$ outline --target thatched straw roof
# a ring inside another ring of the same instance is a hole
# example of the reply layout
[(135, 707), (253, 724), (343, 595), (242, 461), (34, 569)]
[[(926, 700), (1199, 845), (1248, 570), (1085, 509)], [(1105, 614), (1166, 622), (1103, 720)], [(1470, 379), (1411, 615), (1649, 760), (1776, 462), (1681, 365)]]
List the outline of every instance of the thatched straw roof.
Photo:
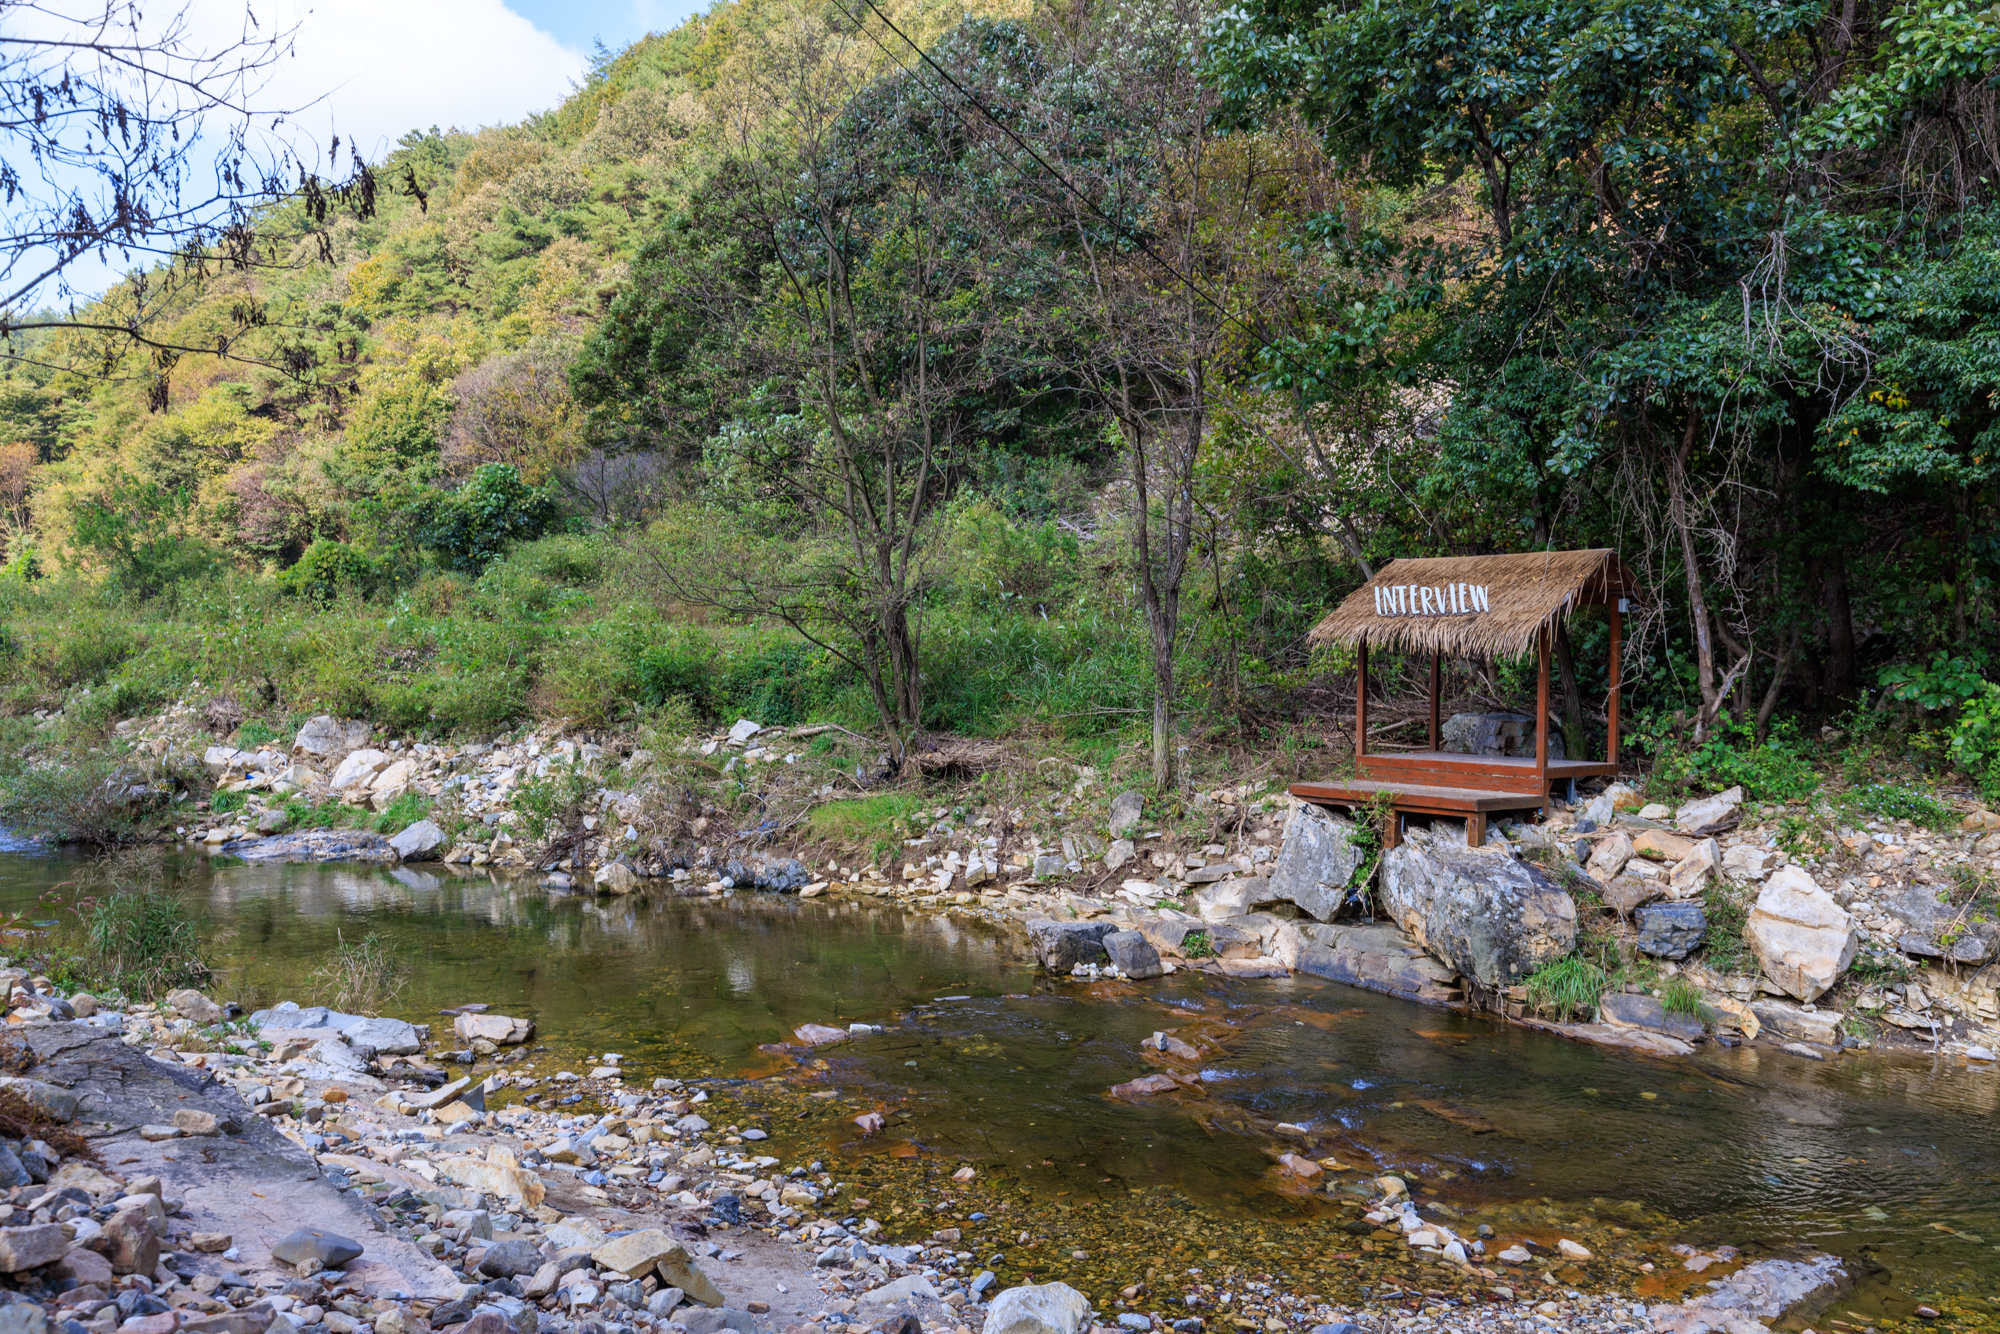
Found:
[(1513, 656), (1533, 649), (1540, 630), (1582, 606), (1600, 606), (1639, 596), (1638, 583), (1612, 550), (1603, 549), (1465, 557), (1405, 559), (1392, 562), (1327, 616), (1310, 632), (1312, 642), (1362, 643), (1394, 651), (1440, 651), (1453, 656)]

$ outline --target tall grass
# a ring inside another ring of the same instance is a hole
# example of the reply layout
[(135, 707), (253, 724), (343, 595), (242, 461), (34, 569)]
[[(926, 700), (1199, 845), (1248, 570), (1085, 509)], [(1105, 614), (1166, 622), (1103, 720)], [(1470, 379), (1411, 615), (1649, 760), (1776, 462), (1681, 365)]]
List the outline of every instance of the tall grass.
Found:
[(356, 943), (345, 942), (344, 935), (337, 933), (338, 945), (334, 951), (311, 975), (311, 993), (315, 1002), (343, 1012), (375, 1014), (394, 1001), (410, 981), (410, 969), (381, 936), (372, 932)]
[(1571, 1018), (1587, 1018), (1593, 1014), (1609, 980), (1604, 969), (1581, 954), (1572, 953), (1539, 968), (1526, 979), (1529, 1000), (1538, 1013), (1547, 1014), (1559, 1021)]
[(175, 989), (206, 986), (216, 974), (206, 957), (207, 925), (153, 859), (119, 860), (88, 875), (65, 915), (54, 942), (61, 958), (52, 965), (78, 985), (97, 992), (144, 1000), (156, 999)]

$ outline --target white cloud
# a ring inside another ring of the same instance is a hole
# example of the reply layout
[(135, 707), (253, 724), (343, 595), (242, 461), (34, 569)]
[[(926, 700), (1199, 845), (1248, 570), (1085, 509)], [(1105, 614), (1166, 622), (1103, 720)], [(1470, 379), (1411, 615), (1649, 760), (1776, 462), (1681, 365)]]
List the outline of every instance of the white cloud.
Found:
[[(405, 131), (432, 126), (470, 128), (513, 121), (559, 104), (586, 69), (586, 55), (566, 47), (497, 0), (257, 0), (254, 9), (261, 24), (298, 28), (291, 55), (279, 61), (257, 102), (264, 107), (306, 107), (294, 123), (322, 145), (335, 132), (377, 161)], [(192, 16), (203, 30), (223, 37), (240, 29), (243, 0), (195, 0)]]

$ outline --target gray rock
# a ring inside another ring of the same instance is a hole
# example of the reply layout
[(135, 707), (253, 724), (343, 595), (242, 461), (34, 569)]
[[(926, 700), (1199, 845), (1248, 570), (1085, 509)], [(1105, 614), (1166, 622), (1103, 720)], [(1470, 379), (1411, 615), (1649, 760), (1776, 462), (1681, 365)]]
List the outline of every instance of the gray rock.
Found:
[(1311, 1330), (1309, 1334), (1370, 1334), (1365, 1328), (1350, 1322), (1336, 1322), (1328, 1324), (1316, 1326)]
[(681, 1289), (669, 1287), (654, 1292), (646, 1302), (646, 1310), (657, 1319), (664, 1319), (685, 1301), (685, 1296)]
[(515, 1277), (534, 1274), (542, 1265), (543, 1259), (536, 1245), (528, 1240), (502, 1240), (495, 1242), (486, 1249), (478, 1267), (479, 1272), (490, 1277)]
[(1155, 978), (1165, 975), (1159, 953), (1142, 932), (1135, 930), (1112, 931), (1103, 936), (1100, 943), (1114, 965), (1128, 977), (1140, 980)]
[(1636, 916), (1638, 931), (1636, 949), (1645, 954), (1677, 961), (1687, 958), (1705, 939), (1707, 922), (1702, 904), (1687, 901), (1651, 904), (1638, 908)]
[(1824, 1010), (1807, 1010), (1799, 1006), (1775, 1000), (1759, 999), (1750, 1005), (1761, 1027), (1780, 1037), (1797, 1039), (1824, 1046), (1838, 1046), (1840, 1012)]
[(403, 862), (419, 862), (434, 860), (440, 856), (448, 841), (444, 831), (428, 818), (411, 823), (388, 842)]
[(1193, 895), (1192, 906), (1203, 921), (1218, 922), (1249, 913), (1256, 904), (1270, 899), (1269, 878), (1238, 876), (1204, 886)]
[(1435, 1004), (1451, 1004), (1461, 999), (1454, 970), (1429, 956), (1409, 954), (1410, 939), (1397, 927), (1385, 923), (1369, 925), (1288, 924), (1276, 934), (1273, 952), (1280, 961), (1296, 971), (1409, 1000)]
[[(1536, 750), (1535, 726), (1532, 717), (1524, 713), (1496, 712), (1452, 714), (1441, 726), (1441, 747), (1448, 752), (1484, 755), (1533, 756)], [(1560, 729), (1552, 731), (1550, 738), (1550, 759), (1566, 758)]]
[(1962, 920), (1958, 905), (1939, 901), (1936, 888), (1914, 884), (1898, 892), (1883, 892), (1880, 900), (1887, 915), (1907, 923), (1911, 929), (1898, 937), (1897, 944), (1906, 953), (1919, 957), (1940, 959), (1962, 964), (1980, 965), (1992, 960), (2000, 948), (2000, 923)]
[(1317, 806), (1301, 805), (1289, 816), (1278, 856), (1272, 866), (1263, 895), (1264, 900), (1289, 901), (1319, 921), (1330, 921), (1346, 899), (1362, 854), (1349, 840), (1356, 826), (1350, 821)]
[(714, 1334), (723, 1329), (735, 1330), (740, 1334), (757, 1334), (756, 1318), (747, 1311), (733, 1308), (720, 1307), (695, 1309), (676, 1318), (692, 1334)]
[(69, 1246), (60, 1224), (50, 1223), (13, 1227), (0, 1227), (0, 1272), (15, 1273), (49, 1264), (61, 1258)]
[(857, 1300), (862, 1307), (884, 1308), (904, 1300), (927, 1298), (935, 1299), (938, 1295), (933, 1285), (920, 1274), (910, 1274), (863, 1294)]
[(1113, 841), (1105, 853), (1103, 863), (1107, 870), (1116, 870), (1130, 862), (1136, 854), (1135, 842), (1128, 838), (1121, 838)]
[(1635, 876), (1618, 875), (1603, 887), (1600, 896), (1605, 906), (1628, 918), (1643, 905), (1659, 897), (1662, 890), (1658, 883)]
[(224, 854), (255, 862), (324, 863), (329, 862), (391, 863), (398, 859), (388, 840), (380, 835), (352, 830), (311, 830), (270, 838), (237, 840), (223, 845), (221, 850)]
[(70, 1090), (34, 1079), (14, 1076), (0, 1077), (0, 1088), (8, 1089), (24, 1099), (41, 1114), (65, 1125), (76, 1118), (80, 1104), (79, 1096)]
[(1039, 854), (1034, 859), (1032, 869), (1032, 877), (1038, 880), (1061, 875), (1067, 871), (1067, 861), (1059, 854)]
[(1109, 806), (1108, 831), (1114, 839), (1124, 838), (1137, 830), (1143, 813), (1143, 796), (1136, 791), (1126, 791), (1115, 797)]
[(991, 1270), (983, 1270), (968, 1283), (968, 1289), (973, 1299), (978, 1301), (986, 1293), (997, 1285), (997, 1277)]
[(389, 1018), (357, 1018), (357, 1022), (339, 1029), (355, 1048), (369, 1047), (377, 1054), (407, 1055), (421, 1051), (421, 1039), (414, 1026), (405, 1021)]
[(1660, 1000), (1649, 995), (1611, 991), (1600, 998), (1599, 1021), (1614, 1027), (1635, 1028), (1663, 1034), (1691, 1043), (1699, 1043), (1705, 1035), (1705, 1026), (1699, 1019), (1692, 1016), (1667, 1011)]
[(1946, 960), (1957, 964), (1982, 965), (1991, 961), (2000, 950), (2000, 926), (1990, 923), (1979, 923), (1966, 926), (1946, 943), (1938, 932), (1910, 932), (1898, 937), (1897, 944), (1902, 951), (1913, 956)]
[(1084, 1294), (1064, 1283), (1052, 1283), (1015, 1287), (1000, 1293), (991, 1305), (981, 1334), (1080, 1334), (1087, 1327), (1090, 1303)]
[(0, 1308), (0, 1334), (47, 1334), (49, 1323), (43, 1307), (31, 1299), (16, 1301)]
[(279, 834), (289, 827), (291, 817), (284, 807), (271, 807), (262, 812), (256, 821), (255, 828), (259, 834), (267, 836)]
[(1411, 830), (1403, 843), (1383, 857), (1380, 897), (1387, 914), (1430, 953), (1482, 987), (1497, 988), (1512, 985), (1538, 967), (1570, 952), (1576, 940), (1575, 901), (1536, 865), (1492, 848), (1471, 849), (1421, 830)]
[(1050, 973), (1067, 974), (1080, 962), (1103, 962), (1109, 958), (1103, 945), (1103, 938), (1118, 929), (1112, 922), (1064, 922), (1051, 919), (1036, 919), (1026, 923), (1031, 943), (1040, 962)]
[(478, 1306), (475, 1318), (481, 1313), (496, 1313), (505, 1321), (514, 1334), (536, 1334), (539, 1322), (538, 1312), (535, 1307), (519, 1298), (505, 1295), (490, 1295)]
[(0, 1141), (0, 1189), (5, 1189), (33, 1184), (32, 1179), (14, 1149), (5, 1143)]
[(364, 1249), (360, 1244), (344, 1236), (317, 1228), (301, 1228), (291, 1233), (273, 1245), (270, 1250), (272, 1258), (282, 1263), (296, 1266), (308, 1260), (315, 1260), (328, 1269), (336, 1268), (361, 1255)]

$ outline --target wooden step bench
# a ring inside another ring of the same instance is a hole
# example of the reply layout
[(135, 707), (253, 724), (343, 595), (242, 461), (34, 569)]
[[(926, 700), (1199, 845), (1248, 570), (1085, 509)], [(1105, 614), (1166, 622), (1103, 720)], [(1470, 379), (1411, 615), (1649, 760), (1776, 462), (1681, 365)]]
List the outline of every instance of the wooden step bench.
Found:
[(1341, 783), (1297, 783), (1288, 788), (1290, 794), (1304, 801), (1321, 806), (1358, 809), (1370, 806), (1384, 793), (1393, 794), (1395, 815), (1385, 836), (1385, 852), (1400, 843), (1401, 818), (1404, 814), (1449, 815), (1466, 820), (1468, 846), (1477, 847), (1484, 844), (1488, 812), (1539, 809), (1547, 803), (1544, 795), (1438, 786), (1401, 784), (1369, 779), (1356, 779)]

